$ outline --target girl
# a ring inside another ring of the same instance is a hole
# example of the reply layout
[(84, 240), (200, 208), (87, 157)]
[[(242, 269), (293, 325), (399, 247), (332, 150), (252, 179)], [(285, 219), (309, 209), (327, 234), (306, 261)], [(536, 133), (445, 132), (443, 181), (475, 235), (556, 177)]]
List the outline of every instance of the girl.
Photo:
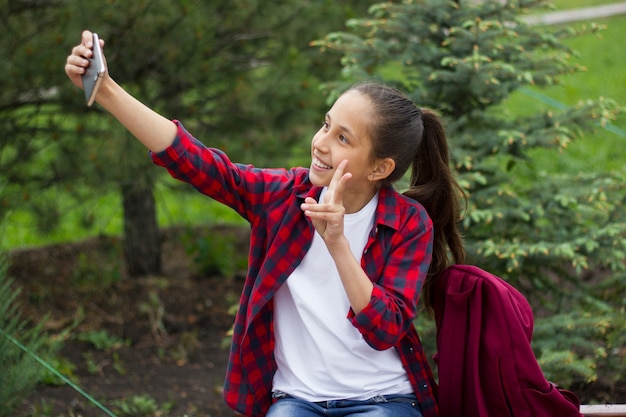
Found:
[[(442, 125), (434, 112), (418, 108), (396, 89), (373, 83), (358, 84), (341, 95), (325, 116), (321, 127), (312, 139), (310, 168), (262, 169), (231, 162), (221, 150), (209, 148), (190, 135), (178, 121), (171, 121), (146, 108), (106, 75), (95, 99), (151, 151), (152, 161), (205, 194), (231, 207), (252, 224), (249, 268), (236, 317), (224, 392), (226, 403), (245, 416), (421, 416), (437, 416), (434, 380), (413, 323), (421, 290), (428, 306), (431, 285), (448, 265), (448, 249), (455, 263), (463, 262), (464, 253), (457, 226), (459, 189), (448, 166), (448, 149)], [(92, 34), (86, 31), (66, 61), (65, 72), (78, 88), (92, 53)], [(401, 178), (410, 165), (413, 169), (410, 189), (401, 195), (390, 185)]]

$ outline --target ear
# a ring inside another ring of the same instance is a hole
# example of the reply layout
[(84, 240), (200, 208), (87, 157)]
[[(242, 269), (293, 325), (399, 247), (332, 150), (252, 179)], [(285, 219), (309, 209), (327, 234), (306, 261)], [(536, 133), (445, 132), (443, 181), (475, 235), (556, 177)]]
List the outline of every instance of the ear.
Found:
[(372, 181), (378, 181), (386, 179), (395, 169), (395, 161), (390, 158), (386, 158), (381, 160), (377, 160), (373, 166), (373, 172), (367, 177)]

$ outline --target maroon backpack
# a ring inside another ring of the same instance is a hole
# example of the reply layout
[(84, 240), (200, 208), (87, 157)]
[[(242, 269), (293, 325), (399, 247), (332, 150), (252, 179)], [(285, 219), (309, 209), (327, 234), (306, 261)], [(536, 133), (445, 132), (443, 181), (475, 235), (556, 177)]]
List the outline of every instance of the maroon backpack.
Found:
[(545, 378), (531, 347), (533, 324), (532, 308), (520, 292), (503, 280), (475, 266), (455, 265), (446, 270), (435, 290), (434, 306), (437, 329), (437, 353), (434, 358), (438, 366), (439, 386), (438, 399), (441, 417), (581, 417), (579, 399), (574, 393), (559, 388)]

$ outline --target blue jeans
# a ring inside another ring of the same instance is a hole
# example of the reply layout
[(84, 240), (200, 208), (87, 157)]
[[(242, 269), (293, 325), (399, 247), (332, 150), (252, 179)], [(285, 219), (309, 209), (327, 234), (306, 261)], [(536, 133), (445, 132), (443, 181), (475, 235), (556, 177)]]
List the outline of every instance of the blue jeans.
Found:
[(310, 417), (319, 416), (342, 417), (354, 416), (365, 417), (423, 417), (415, 395), (395, 395), (377, 396), (364, 401), (346, 400), (337, 400), (317, 402), (310, 402), (292, 397), (281, 392), (276, 392), (274, 396), (275, 400), (265, 417)]

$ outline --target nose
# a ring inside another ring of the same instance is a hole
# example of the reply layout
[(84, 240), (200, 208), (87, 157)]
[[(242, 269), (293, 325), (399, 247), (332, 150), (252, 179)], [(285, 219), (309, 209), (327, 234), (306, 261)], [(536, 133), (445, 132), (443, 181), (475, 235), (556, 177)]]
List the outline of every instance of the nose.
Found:
[(312, 143), (312, 147), (317, 150), (324, 153), (328, 152), (328, 145), (329, 141), (328, 139), (329, 135), (321, 130), (317, 132), (313, 138)]

